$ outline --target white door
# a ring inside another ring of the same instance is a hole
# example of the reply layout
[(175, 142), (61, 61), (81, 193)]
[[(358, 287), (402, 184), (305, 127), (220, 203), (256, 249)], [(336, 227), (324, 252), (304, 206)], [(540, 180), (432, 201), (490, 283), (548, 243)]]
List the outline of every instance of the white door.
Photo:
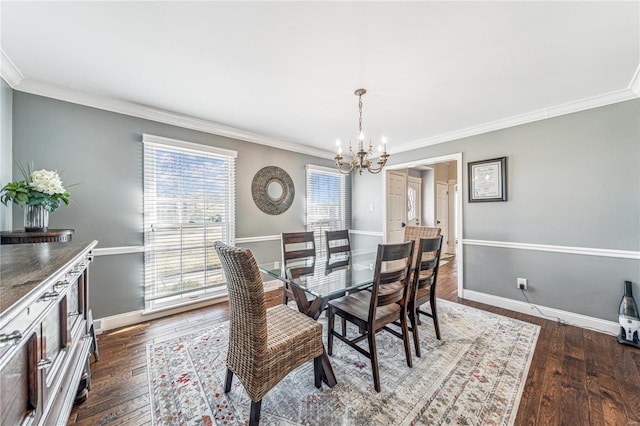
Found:
[(406, 193), (407, 195), (406, 176), (404, 173), (395, 171), (387, 171), (387, 234), (386, 243), (396, 243), (404, 241), (404, 228), (406, 217)]
[(420, 226), (422, 214), (422, 201), (421, 197), (422, 193), (422, 180), (419, 178), (410, 176), (408, 177), (407, 192), (407, 225)]
[(436, 227), (441, 227), (441, 234), (443, 238), (441, 253), (448, 253), (448, 214), (449, 210), (448, 187), (446, 183), (437, 182), (436, 187)]

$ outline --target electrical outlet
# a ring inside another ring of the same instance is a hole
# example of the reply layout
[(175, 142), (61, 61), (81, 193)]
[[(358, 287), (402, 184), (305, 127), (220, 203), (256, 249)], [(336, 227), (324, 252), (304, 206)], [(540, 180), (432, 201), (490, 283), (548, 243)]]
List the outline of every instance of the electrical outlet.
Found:
[(528, 282), (529, 281), (525, 278), (517, 278), (517, 288), (523, 290), (527, 290)]

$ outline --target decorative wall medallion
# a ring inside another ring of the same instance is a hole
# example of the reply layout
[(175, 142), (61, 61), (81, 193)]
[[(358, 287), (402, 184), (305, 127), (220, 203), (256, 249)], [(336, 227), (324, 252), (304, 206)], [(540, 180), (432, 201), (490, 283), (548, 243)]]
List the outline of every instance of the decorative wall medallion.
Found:
[(259, 209), (268, 214), (273, 215), (278, 215), (289, 209), (293, 202), (295, 194), (294, 184), (287, 172), (280, 168), (275, 166), (268, 166), (259, 170), (253, 178), (251, 187), (253, 200)]

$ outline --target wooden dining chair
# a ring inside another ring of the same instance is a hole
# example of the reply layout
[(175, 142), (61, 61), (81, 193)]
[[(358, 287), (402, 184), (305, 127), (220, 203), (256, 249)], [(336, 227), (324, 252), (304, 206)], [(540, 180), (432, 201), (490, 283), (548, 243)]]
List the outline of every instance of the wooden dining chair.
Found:
[[(435, 238), (421, 238), (418, 244), (417, 253), (413, 276), (408, 304), (408, 313), (411, 324), (411, 331), (413, 335), (415, 351), (417, 356), (421, 357), (418, 332), (418, 325), (420, 324), (419, 313), (432, 318), (437, 339), (441, 340), (436, 304), (436, 289), (442, 242), (443, 237), (439, 236)], [(429, 303), (431, 312), (427, 312), (419, 308), (428, 301)]]
[(266, 310), (263, 283), (258, 266), (250, 249), (243, 249), (229, 246), (217, 240), (213, 245), (220, 259), (226, 279), (229, 298), (229, 348), (226, 362), (227, 372), (224, 391), (229, 393), (234, 373), (239, 378), (251, 400), (249, 425), (258, 425), (262, 399), (266, 393), (297, 367), (310, 360), (314, 361), (314, 383), (317, 388), (321, 388), (323, 347), (322, 332), (322, 325), (296, 310), (284, 305), (279, 305)]
[(325, 231), (327, 265), (326, 269), (329, 270), (348, 265), (350, 261), (351, 247), (349, 234), (348, 230), (338, 230), (334, 231)]
[[(381, 392), (375, 334), (384, 329), (396, 335), (401, 335), (386, 325), (400, 320), (407, 365), (412, 366), (409, 334), (407, 320), (407, 303), (409, 284), (409, 276), (414, 242), (409, 242), (395, 244), (379, 245), (376, 260), (373, 285), (370, 291), (362, 291), (329, 301), (328, 322), (328, 355), (332, 354), (334, 337), (338, 338), (371, 360), (375, 391)], [(335, 319), (336, 315), (347, 321), (356, 325), (363, 333), (352, 339), (341, 335), (334, 330)], [(368, 350), (358, 345), (358, 341), (368, 340)]]
[[(307, 232), (293, 232), (281, 234), (282, 248), (282, 267), (287, 277), (291, 279), (300, 277), (300, 276), (314, 273), (316, 253), (314, 233), (311, 231)], [(293, 293), (288, 284), (283, 282), (284, 289), (283, 296), (283, 304), (287, 304), (290, 299), (295, 300)], [(290, 267), (294, 263), (301, 266)]]

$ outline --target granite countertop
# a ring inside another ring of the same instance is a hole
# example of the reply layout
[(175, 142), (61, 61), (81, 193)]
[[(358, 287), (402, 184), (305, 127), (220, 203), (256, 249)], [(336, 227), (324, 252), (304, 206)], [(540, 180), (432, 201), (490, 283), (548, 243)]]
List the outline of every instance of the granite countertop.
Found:
[(76, 242), (66, 242), (0, 245), (0, 317), (4, 315), (10, 308), (32, 292), (37, 292), (38, 287), (73, 262), (83, 251), (94, 248), (97, 242), (78, 241)]

